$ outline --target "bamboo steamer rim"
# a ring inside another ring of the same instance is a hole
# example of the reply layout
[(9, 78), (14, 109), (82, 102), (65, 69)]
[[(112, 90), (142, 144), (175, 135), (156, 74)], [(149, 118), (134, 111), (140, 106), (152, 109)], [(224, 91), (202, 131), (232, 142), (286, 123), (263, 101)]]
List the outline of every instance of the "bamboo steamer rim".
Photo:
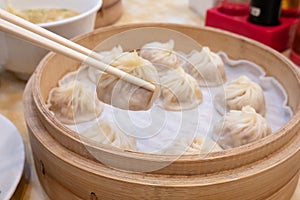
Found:
[[(204, 157), (199, 157), (199, 155), (183, 155), (174, 161), (176, 163), (186, 163), (196, 161), (212, 161), (217, 160), (222, 161), (231, 158), (233, 159), (238, 156), (249, 154), (256, 152), (260, 149), (262, 151), (267, 151), (266, 155), (278, 150), (279, 148), (271, 150), (270, 148), (279, 140), (285, 136), (287, 131), (293, 133), (285, 140), (289, 140), (295, 136), (300, 127), (300, 105), (298, 104), (297, 108), (293, 108), (294, 115), (290, 121), (272, 134), (264, 138), (249, 144), (245, 145), (239, 147), (218, 152), (213, 152), (208, 154)], [(72, 39), (77, 42), (94, 34), (100, 34), (104, 32), (115, 30), (126, 30), (131, 28), (146, 27), (156, 27), (167, 28), (176, 30), (176, 28), (184, 28), (194, 30), (213, 32), (217, 34), (222, 34), (228, 37), (240, 40), (248, 44), (259, 48), (273, 55), (287, 66), (297, 80), (296, 84), (300, 87), (300, 75), (293, 63), (281, 54), (278, 52), (258, 42), (233, 33), (208, 27), (197, 27), (188, 25), (184, 25), (164, 23), (146, 23), (142, 24), (135, 24), (114, 26), (97, 29), (93, 32)], [(82, 143), (82, 141), (75, 132), (71, 131), (51, 115), (41, 95), (41, 92), (39, 87), (44, 64), (56, 55), (55, 53), (49, 53), (40, 63), (35, 72), (33, 93), (34, 101), (40, 113), (44, 113), (41, 116), (47, 123), (55, 125), (55, 129), (62, 133), (66, 133), (65, 137), (77, 143)], [(126, 151), (106, 145), (96, 144), (90, 143), (85, 143), (85, 144), (102, 152), (105, 152), (114, 155), (134, 159), (139, 159), (151, 162), (155, 162), (158, 160), (162, 162), (168, 162), (178, 156), (167, 155), (147, 154), (149, 153)], [(267, 143), (271, 147), (266, 147)]]

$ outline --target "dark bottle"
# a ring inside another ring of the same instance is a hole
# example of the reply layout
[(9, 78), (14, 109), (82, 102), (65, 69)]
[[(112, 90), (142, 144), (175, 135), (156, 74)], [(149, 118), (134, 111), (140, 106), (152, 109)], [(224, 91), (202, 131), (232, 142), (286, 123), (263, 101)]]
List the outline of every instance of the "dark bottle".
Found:
[(282, 0), (251, 0), (250, 7), (250, 12), (249, 21), (255, 24), (267, 26), (275, 26), (280, 24), (280, 22), (281, 4)]

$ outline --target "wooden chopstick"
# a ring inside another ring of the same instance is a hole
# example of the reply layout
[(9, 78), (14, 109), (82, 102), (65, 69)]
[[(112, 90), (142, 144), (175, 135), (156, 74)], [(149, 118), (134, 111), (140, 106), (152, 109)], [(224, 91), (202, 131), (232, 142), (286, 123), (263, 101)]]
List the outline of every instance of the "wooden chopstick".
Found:
[(151, 91), (155, 91), (155, 85), (140, 78), (136, 77), (116, 68), (104, 63), (101, 61), (102, 57), (95, 52), (60, 36), (29, 22), (9, 13), (1, 8), (0, 10), (0, 30), (14, 35), (22, 39), (26, 40), (35, 44), (39, 46), (74, 59), (112, 75), (113, 75), (123, 80), (133, 84)]

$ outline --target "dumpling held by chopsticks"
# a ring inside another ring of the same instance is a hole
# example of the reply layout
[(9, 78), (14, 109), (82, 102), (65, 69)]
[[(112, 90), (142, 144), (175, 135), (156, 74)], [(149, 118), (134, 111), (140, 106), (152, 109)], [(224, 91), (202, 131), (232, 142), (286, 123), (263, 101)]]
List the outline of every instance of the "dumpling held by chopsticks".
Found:
[[(97, 94), (99, 99), (105, 103), (109, 104), (122, 109), (135, 110), (148, 110), (152, 105), (159, 95), (161, 90), (157, 86), (154, 92), (150, 91), (141, 87), (136, 86), (121, 79), (115, 76), (105, 73), (104, 72), (98, 80), (97, 87)], [(119, 69), (127, 73), (142, 79), (149, 82), (153, 84), (157, 84), (159, 79), (157, 72), (155, 68), (152, 63), (138, 56), (139, 55), (135, 52), (130, 53), (123, 53), (120, 57), (113, 59), (110, 65)]]

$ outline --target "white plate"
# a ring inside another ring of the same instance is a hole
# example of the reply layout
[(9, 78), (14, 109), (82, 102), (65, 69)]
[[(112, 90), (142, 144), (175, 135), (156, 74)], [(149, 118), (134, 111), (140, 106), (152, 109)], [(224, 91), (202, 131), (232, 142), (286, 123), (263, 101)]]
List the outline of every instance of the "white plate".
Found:
[(0, 200), (6, 200), (10, 199), (14, 192), (21, 178), (23, 172), (25, 157), (24, 144), (21, 136), (14, 124), (2, 115), (0, 113), (0, 173)]

